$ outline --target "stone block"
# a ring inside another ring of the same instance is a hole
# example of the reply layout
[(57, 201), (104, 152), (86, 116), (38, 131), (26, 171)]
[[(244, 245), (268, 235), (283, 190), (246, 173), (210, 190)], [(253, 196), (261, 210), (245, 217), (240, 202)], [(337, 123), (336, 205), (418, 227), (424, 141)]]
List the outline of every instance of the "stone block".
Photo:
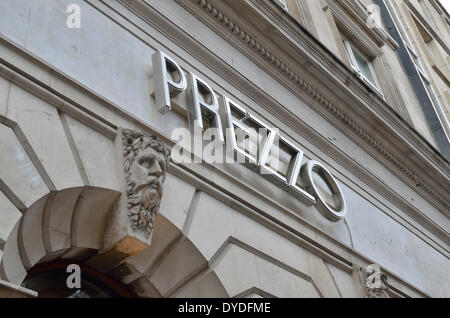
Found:
[(81, 186), (83, 183), (65, 133), (61, 123), (57, 109), (46, 102), (14, 84), (11, 88), (7, 116), (11, 120), (15, 122), (19, 125), (21, 131), (35, 154), (37, 158), (30, 158), (37, 164), (41, 165), (47, 174), (55, 188), (54, 190), (59, 190), (71, 187)]
[(29, 289), (24, 288), (6, 281), (0, 280), (0, 298), (34, 298), (38, 296), (38, 293)]
[[(13, 202), (14, 206), (24, 209), (30, 206), (39, 199), (47, 194), (49, 191), (38, 172), (14, 133), (10, 128), (0, 123), (0, 143), (2, 146), (2, 151), (0, 151), (0, 166), (5, 168), (0, 170), (0, 180), (4, 183), (17, 199), (17, 202)], [(3, 189), (4, 194), (8, 192)]]

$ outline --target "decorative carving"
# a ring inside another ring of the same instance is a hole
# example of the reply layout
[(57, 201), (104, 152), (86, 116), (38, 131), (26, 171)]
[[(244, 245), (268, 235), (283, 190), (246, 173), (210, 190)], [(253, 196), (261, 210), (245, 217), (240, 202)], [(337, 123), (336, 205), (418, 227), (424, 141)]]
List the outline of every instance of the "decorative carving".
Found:
[(327, 109), (332, 115), (338, 119), (355, 133), (393, 165), (425, 192), (446, 209), (450, 209), (450, 202), (438, 193), (408, 167), (403, 162), (378, 140), (374, 138), (364, 130), (344, 112), (336, 106), (303, 79), (298, 73), (293, 70), (277, 57), (275, 56), (251, 34), (246, 31), (235, 22), (234, 22), (216, 7), (206, 0), (192, 0), (227, 29), (236, 37), (241, 40), (265, 60), (276, 68), (298, 87), (305, 92), (315, 101)]
[(366, 267), (360, 266), (355, 266), (355, 269), (358, 273), (362, 287), (367, 298), (389, 298), (388, 289), (388, 278), (386, 274), (382, 273), (379, 265), (375, 264), (372, 264)]
[(152, 233), (156, 216), (159, 210), (160, 202), (163, 192), (163, 185), (170, 158), (170, 152), (160, 140), (157, 136), (147, 135), (137, 131), (127, 129), (123, 129), (122, 133), (124, 168), (126, 183), (127, 202), (128, 214), (132, 229), (135, 231), (144, 231), (146, 238), (150, 237)]

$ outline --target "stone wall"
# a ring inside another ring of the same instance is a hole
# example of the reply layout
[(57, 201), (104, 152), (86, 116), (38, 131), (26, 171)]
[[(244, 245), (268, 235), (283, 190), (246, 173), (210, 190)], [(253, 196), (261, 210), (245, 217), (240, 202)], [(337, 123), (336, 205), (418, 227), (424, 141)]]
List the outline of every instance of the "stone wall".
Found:
[[(57, 0), (43, 6), (37, 1), (13, 0), (0, 2), (0, 167), (0, 248), (3, 252), (0, 278), (20, 285), (28, 269), (39, 262), (60, 258), (81, 259), (129, 284), (138, 295), (152, 297), (231, 297), (235, 296), (288, 297), (364, 297), (365, 293), (353, 267), (379, 263), (388, 277), (390, 296), (448, 297), (448, 209), (408, 179), (400, 169), (385, 159), (335, 118), (319, 108), (320, 103), (309, 94), (288, 82), (242, 43), (228, 35), (203, 12), (204, 22), (195, 16), (203, 10), (192, 1), (97, 1)], [(170, 138), (173, 128), (188, 127), (186, 112), (190, 101), (183, 92), (176, 99), (178, 110), (163, 114), (157, 111), (150, 83), (153, 79), (152, 54), (157, 50), (164, 51), (177, 61), (183, 69), (199, 75), (219, 94), (230, 96), (267, 123), (273, 125), (305, 152), (305, 158), (324, 162), (343, 188), (347, 206), (347, 218), (335, 224), (322, 217), (313, 206), (308, 206), (243, 165), (171, 164), (164, 183), (164, 192), (151, 244), (135, 255), (128, 255), (119, 261), (109, 254), (100, 258), (106, 246), (104, 234), (120, 194), (124, 192), (122, 159), (117, 155), (119, 126), (158, 135), (169, 148), (175, 143)], [(290, 47), (280, 53), (290, 67), (338, 107), (372, 100), (370, 107), (379, 102), (355, 82), (349, 85), (353, 91), (344, 91), (340, 83), (323, 85), (332, 81), (305, 60), (298, 60)], [(428, 150), (422, 153), (434, 170), (422, 171), (413, 169), (445, 199), (448, 165)], [(405, 143), (387, 146), (394, 153), (417, 154), (424, 144), (414, 135), (401, 136)], [(82, 14), (82, 28), (73, 30), (66, 27), (66, 6), (71, 3), (80, 4)], [(362, 118), (356, 122), (378, 139), (389, 142), (382, 131), (374, 129), (376, 116), (361, 107)], [(267, 48), (277, 53), (280, 49), (266, 38), (260, 37)], [(256, 28), (244, 20), (236, 19), (251, 32)], [(403, 131), (403, 126), (386, 123), (392, 131)], [(195, 12), (188, 12), (183, 5), (189, 2)], [(276, 35), (280, 30), (268, 29), (267, 35)], [(224, 13), (236, 13), (224, 6)]]

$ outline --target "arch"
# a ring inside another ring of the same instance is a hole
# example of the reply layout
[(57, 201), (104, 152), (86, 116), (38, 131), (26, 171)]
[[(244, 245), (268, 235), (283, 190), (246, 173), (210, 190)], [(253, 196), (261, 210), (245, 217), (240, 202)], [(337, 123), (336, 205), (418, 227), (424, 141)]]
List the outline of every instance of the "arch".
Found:
[(53, 191), (42, 197), (24, 211), (23, 215), (16, 224), (9, 236), (5, 244), (0, 265), (0, 278), (13, 284), (20, 285), (27, 275), (27, 271), (37, 264), (59, 258), (66, 259), (75, 259), (79, 261), (84, 261), (101, 249), (102, 240), (108, 214), (121, 193), (114, 190), (96, 187), (84, 186), (69, 188), (58, 191)]
[[(219, 277), (211, 267), (209, 261), (192, 241), (183, 234), (182, 230), (171, 221), (161, 210), (157, 216), (151, 246), (134, 256), (128, 259), (112, 270), (109, 274), (129, 286), (134, 293), (140, 297), (160, 298), (169, 297), (193, 297), (197, 298), (208, 297), (230, 297)], [(190, 286), (180, 295), (179, 290), (185, 290), (185, 286)]]
[[(20, 286), (30, 271), (38, 265), (57, 260), (89, 264), (102, 248), (104, 230), (107, 225), (108, 213), (120, 195), (116, 190), (85, 186), (72, 188), (51, 192), (38, 200), (25, 211), (11, 232), (5, 244), (0, 264), (0, 278), (15, 285)], [(131, 258), (140, 260), (146, 263), (143, 270), (138, 270), (127, 260), (110, 271), (103, 271), (129, 286), (138, 297), (178, 297), (175, 293), (179, 288), (189, 283), (193, 288), (189, 288), (187, 297), (229, 297), (220, 279), (213, 270), (209, 269), (209, 263), (192, 241), (183, 235), (181, 230), (161, 213), (157, 217), (152, 244), (147, 249)]]

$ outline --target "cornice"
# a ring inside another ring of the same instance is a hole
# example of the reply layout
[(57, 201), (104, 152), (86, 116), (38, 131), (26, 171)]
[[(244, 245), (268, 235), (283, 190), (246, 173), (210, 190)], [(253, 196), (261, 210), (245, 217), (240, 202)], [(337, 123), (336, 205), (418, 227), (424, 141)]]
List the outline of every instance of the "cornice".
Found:
[(212, 17), (233, 35), (249, 47), (268, 62), (288, 79), (304, 92), (308, 94), (315, 102), (325, 108), (331, 114), (358, 136), (366, 143), (410, 180), (440, 206), (443, 211), (450, 211), (450, 202), (441, 195), (410, 168), (382, 142), (373, 136), (359, 125), (345, 112), (325, 97), (314, 87), (307, 83), (303, 77), (286, 64), (261, 43), (258, 39), (241, 27), (239, 23), (235, 22), (207, 0), (192, 0), (207, 14)]
[[(358, 38), (363, 38), (367, 36), (372, 39), (376, 48), (372, 49), (374, 55), (379, 55), (380, 49), (385, 43), (390, 46), (392, 50), (396, 51), (399, 47), (398, 43), (382, 28), (369, 28), (366, 22), (368, 16), (366, 9), (361, 7), (356, 1), (347, 1), (327, 0), (328, 5), (333, 15), (339, 19), (339, 22), (347, 28), (351, 28), (353, 33), (361, 34)], [(349, 14), (353, 18), (351, 19), (345, 18)]]
[(356, 30), (359, 32), (363, 32), (368, 35), (376, 42), (378, 46), (382, 47), (387, 39), (386, 33), (380, 28), (369, 28), (366, 22), (368, 15), (364, 8), (359, 5), (357, 1), (339, 0), (327, 0), (330, 9), (332, 9), (337, 15), (341, 16), (345, 14), (352, 16), (351, 22), (357, 24), (359, 28)]

